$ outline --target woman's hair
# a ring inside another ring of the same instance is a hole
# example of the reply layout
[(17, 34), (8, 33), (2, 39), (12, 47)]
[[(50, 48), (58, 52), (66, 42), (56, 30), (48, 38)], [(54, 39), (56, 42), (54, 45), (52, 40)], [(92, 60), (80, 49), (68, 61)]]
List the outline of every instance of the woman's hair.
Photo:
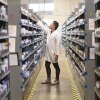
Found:
[(55, 25), (55, 29), (56, 31), (59, 26), (59, 23), (57, 21), (53, 21), (53, 24)]

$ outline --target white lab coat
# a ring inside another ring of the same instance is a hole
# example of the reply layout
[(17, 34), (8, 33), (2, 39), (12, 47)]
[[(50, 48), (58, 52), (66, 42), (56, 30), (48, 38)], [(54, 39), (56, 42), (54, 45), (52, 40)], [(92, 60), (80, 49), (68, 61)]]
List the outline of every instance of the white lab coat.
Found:
[(59, 55), (60, 39), (60, 36), (57, 30), (52, 33), (51, 34), (51, 30), (43, 25), (41, 21), (38, 21), (37, 25), (43, 30), (44, 30), (47, 35), (47, 42), (45, 56), (46, 60), (53, 63), (57, 63), (55, 60), (55, 55)]

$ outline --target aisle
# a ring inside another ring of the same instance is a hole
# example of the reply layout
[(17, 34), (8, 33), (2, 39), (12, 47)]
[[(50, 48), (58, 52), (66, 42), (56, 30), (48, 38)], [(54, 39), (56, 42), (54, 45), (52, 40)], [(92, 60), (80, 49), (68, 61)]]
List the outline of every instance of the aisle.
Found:
[[(68, 61), (66, 61), (67, 59), (63, 56), (61, 54), (59, 61), (60, 66), (61, 70), (60, 81), (61, 82), (60, 85), (57, 86), (43, 85), (40, 83), (46, 79), (45, 69), (44, 64), (41, 70), (37, 79), (37, 81), (35, 85), (35, 87), (33, 91), (34, 94), (33, 95), (32, 100), (74, 100), (74, 98), (72, 88), (71, 83), (69, 79), (70, 75), (69, 75), (66, 67), (69, 67), (65, 65), (68, 65), (64, 63)], [(55, 78), (55, 71), (53, 67), (54, 66), (51, 66), (52, 70), (52, 82)]]

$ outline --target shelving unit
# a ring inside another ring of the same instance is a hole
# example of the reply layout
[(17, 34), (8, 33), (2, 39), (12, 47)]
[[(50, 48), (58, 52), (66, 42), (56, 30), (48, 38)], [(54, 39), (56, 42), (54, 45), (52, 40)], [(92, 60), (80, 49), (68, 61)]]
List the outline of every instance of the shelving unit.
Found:
[[(95, 0), (88, 1), (90, 0), (85, 0), (85, 4), (80, 4), (78, 9), (77, 7), (72, 14), (68, 17), (67, 22), (66, 20), (62, 27), (62, 41), (65, 48), (67, 57), (69, 58), (73, 68), (71, 69), (75, 70), (74, 73), (76, 83), (81, 95), (82, 99), (83, 100), (95, 100), (94, 96), (95, 94), (94, 90), (95, 82), (95, 76), (94, 72), (95, 64), (95, 58), (91, 59), (90, 56), (92, 55), (89, 55), (91, 51), (89, 50), (93, 48), (94, 50), (94, 46), (92, 44), (92, 33), (94, 32), (93, 25), (93, 20), (95, 16), (94, 1)], [(91, 16), (89, 15), (91, 12)], [(91, 8), (90, 6), (91, 4)], [(95, 56), (95, 53), (94, 54)]]
[(95, 79), (96, 83), (95, 81), (96, 86), (95, 84), (95, 90), (94, 88), (95, 92), (95, 100), (100, 100), (100, 86), (99, 88), (100, 84), (100, 0), (95, 0), (95, 39), (96, 47), (95, 45), (96, 51), (95, 56), (96, 54), (96, 61), (95, 59), (96, 65), (94, 73), (95, 71)]
[[(75, 16), (67, 21), (65, 27), (66, 25), (66, 34), (64, 33), (66, 37), (65, 40), (66, 38), (65, 46), (68, 47), (67, 50), (68, 53), (74, 62), (75, 63), (75, 67), (77, 71), (80, 75), (80, 78), (85, 76), (81, 76), (85, 74), (83, 73), (86, 73), (85, 64), (84, 62), (86, 58), (85, 57), (85, 52), (86, 46), (85, 39), (86, 35), (85, 35), (86, 33), (84, 32), (85, 26), (85, 9), (84, 4), (81, 8), (80, 12), (79, 9), (75, 9), (77, 10), (77, 14), (76, 15), (76, 11), (72, 16), (74, 15)], [(81, 22), (83, 24), (80, 24), (80, 20)], [(83, 80), (84, 82), (84, 79)]]
[(0, 100), (10, 100), (10, 70), (8, 62), (9, 49), (8, 44), (9, 40), (8, 31), (8, 13), (7, 8), (8, 10), (8, 5), (7, 0), (0, 0)]
[[(23, 5), (22, 6), (20, 0), (19, 1), (13, 0), (8, 0), (8, 5), (9, 5), (8, 9), (9, 25), (10, 26), (14, 28), (16, 27), (16, 36), (10, 36), (10, 39), (12, 39), (12, 37), (16, 41), (14, 45), (16, 45), (15, 50), (14, 52), (18, 52), (20, 65), (13, 67), (12, 66), (10, 70), (11, 76), (10, 74), (11, 80), (11, 85), (14, 87), (11, 87), (11, 100), (27, 100), (27, 98), (31, 90), (37, 76), (39, 71), (40, 70), (42, 65), (42, 61), (44, 53), (46, 43), (45, 40), (45, 34), (43, 30), (41, 30), (39, 26), (38, 27), (32, 16), (34, 16), (34, 14), (29, 9), (28, 11), (26, 7), (24, 10)], [(12, 14), (12, 19), (10, 18), (11, 16)], [(15, 19), (16, 17), (16, 20), (12, 20)], [(12, 9), (13, 8), (15, 9)], [(13, 81), (14, 80), (16, 81)]]
[(29, 15), (31, 16), (26, 16), (28, 15), (24, 13), (26, 12), (22, 11), (24, 10), (22, 7), (21, 16), (21, 43), (20, 48), (22, 52), (21, 63), (22, 61), (22, 71), (21, 76), (22, 74), (22, 86), (25, 90), (25, 87), (28, 83), (30, 79), (30, 78), (32, 75), (36, 66), (37, 66), (38, 62), (41, 58), (43, 56), (39, 56), (43, 54), (44, 50), (44, 33), (35, 23), (34, 19), (32, 19), (31, 14), (30, 12)]

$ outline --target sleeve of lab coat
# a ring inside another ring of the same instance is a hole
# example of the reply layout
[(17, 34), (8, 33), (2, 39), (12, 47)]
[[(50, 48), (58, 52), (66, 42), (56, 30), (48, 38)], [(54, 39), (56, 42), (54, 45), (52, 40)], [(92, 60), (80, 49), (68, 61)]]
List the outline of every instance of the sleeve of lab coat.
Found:
[(47, 35), (50, 34), (50, 29), (43, 25), (44, 24), (40, 21), (38, 21), (37, 24), (44, 32), (45, 30), (45, 32)]

